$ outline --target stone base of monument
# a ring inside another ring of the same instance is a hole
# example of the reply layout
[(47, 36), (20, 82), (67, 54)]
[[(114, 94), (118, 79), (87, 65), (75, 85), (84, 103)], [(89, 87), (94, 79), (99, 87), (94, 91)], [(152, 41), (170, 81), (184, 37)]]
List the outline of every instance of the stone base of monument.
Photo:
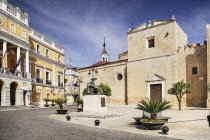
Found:
[(107, 112), (107, 108), (106, 97), (105, 95), (85, 95), (83, 101), (83, 112)]

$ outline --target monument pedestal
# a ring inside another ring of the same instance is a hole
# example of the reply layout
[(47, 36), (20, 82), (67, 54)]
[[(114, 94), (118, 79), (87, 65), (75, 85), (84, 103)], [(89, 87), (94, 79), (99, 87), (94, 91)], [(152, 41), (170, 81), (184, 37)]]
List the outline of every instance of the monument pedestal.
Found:
[(107, 112), (107, 108), (106, 97), (105, 95), (86, 95), (84, 96), (83, 105), (83, 111), (86, 112)]

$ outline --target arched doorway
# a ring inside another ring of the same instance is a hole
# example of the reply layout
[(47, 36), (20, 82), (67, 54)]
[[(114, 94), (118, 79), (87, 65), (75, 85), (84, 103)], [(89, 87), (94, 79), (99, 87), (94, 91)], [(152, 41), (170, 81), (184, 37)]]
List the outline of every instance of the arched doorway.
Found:
[(1, 102), (1, 96), (3, 89), (4, 82), (0, 80), (0, 107), (2, 103)]
[(13, 83), (10, 84), (10, 99), (11, 105), (15, 105), (16, 99), (16, 94), (17, 84), (13, 82)]

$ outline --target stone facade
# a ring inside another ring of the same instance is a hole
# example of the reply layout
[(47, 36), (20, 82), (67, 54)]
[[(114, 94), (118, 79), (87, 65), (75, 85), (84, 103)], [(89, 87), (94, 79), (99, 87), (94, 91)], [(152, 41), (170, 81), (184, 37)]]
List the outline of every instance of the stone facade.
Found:
[[(210, 83), (210, 42), (209, 44), (210, 38), (210, 26), (209, 23), (206, 27), (207, 33), (207, 83)], [(207, 107), (210, 108), (210, 92), (208, 92), (207, 95)]]
[[(126, 83), (127, 79), (127, 74), (126, 69), (127, 60), (123, 60), (119, 61), (111, 62), (99, 65), (89, 66), (91, 67), (80, 68), (78, 72), (79, 74), (80, 80), (81, 78), (83, 82), (80, 85), (80, 96), (83, 97), (82, 95), (82, 91), (86, 88), (87, 82), (90, 82), (90, 78), (93, 76), (98, 79), (94, 82), (97, 84), (99, 84), (101, 83), (109, 85), (112, 91), (112, 95), (109, 97), (107, 97), (107, 103), (110, 104), (125, 104), (127, 99), (127, 87)], [(122, 79), (120, 79), (119, 80), (118, 75), (122, 75)], [(93, 72), (90, 70), (94, 68), (95, 69)], [(89, 75), (88, 73), (90, 72), (91, 74)], [(97, 71), (97, 74), (94, 72)]]
[[(156, 20), (153, 22), (150, 21), (139, 26), (138, 27), (128, 31), (127, 35), (128, 43), (128, 51), (121, 54), (119, 56), (120, 61), (105, 63), (98, 66), (96, 65), (79, 69), (79, 76), (88, 82), (90, 78), (88, 75), (88, 71), (93, 68), (98, 70), (97, 81), (98, 83), (102, 82), (109, 85), (112, 90), (112, 96), (108, 98), (108, 104), (137, 104), (141, 99), (156, 100), (161, 100), (165, 99), (171, 102), (175, 107), (178, 107), (176, 96), (167, 94), (168, 89), (172, 87), (172, 84), (182, 80), (191, 84), (191, 88), (190, 86), (191, 93), (183, 97), (182, 102), (182, 107), (209, 107), (209, 94), (207, 94), (207, 85), (210, 81), (208, 75), (210, 73), (208, 63), (210, 61), (209, 57), (208, 42), (210, 34), (210, 26), (207, 24), (207, 41), (202, 46), (200, 43), (194, 44), (188, 44), (188, 37), (176, 22), (175, 18), (173, 17), (168, 20)], [(116, 78), (117, 73), (123, 73), (123, 81), (117, 81)], [(80, 88), (84, 89), (86, 83)]]

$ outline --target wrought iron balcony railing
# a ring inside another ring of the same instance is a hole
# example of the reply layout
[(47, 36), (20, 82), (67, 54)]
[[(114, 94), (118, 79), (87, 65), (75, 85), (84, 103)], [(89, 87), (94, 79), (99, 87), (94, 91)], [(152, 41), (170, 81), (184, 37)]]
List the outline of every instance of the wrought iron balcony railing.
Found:
[(46, 84), (52, 85), (52, 84), (51, 80), (46, 80)]
[(63, 87), (63, 83), (59, 82), (58, 81), (58, 86)]
[(36, 82), (39, 83), (43, 83), (43, 79), (41, 78), (36, 78)]

